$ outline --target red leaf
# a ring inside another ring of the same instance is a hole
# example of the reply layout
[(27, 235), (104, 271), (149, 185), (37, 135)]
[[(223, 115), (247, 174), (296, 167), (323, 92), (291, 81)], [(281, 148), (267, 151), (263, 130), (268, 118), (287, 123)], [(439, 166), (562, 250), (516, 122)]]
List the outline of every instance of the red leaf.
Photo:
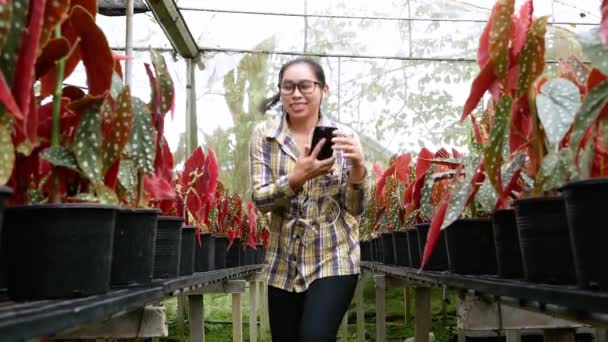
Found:
[(472, 84), (470, 93), (467, 99), (463, 108), (463, 112), (461, 118), (462, 122), (477, 106), (486, 91), (490, 89), (495, 80), (497, 79), (493, 71), (492, 64), (493, 63), (489, 62), (484, 65), (479, 74), (475, 79)]
[(519, 150), (528, 146), (532, 133), (532, 120), (528, 100), (528, 96), (524, 95), (517, 100), (514, 104), (511, 115), (510, 130), (509, 136), (510, 152), (514, 153)]
[(588, 91), (590, 91), (598, 85), (598, 84), (607, 79), (607, 76), (602, 73), (599, 69), (595, 68), (593, 68), (590, 73), (587, 80), (587, 87)]
[(110, 189), (115, 190), (116, 184), (117, 184), (119, 168), (120, 164), (120, 158), (117, 158), (110, 167), (107, 171), (104, 177), (104, 184), (110, 188)]
[(36, 61), (35, 70), (35, 79), (39, 78), (51, 70), (55, 64), (58, 60), (64, 57), (68, 54), (70, 50), (70, 46), (68, 41), (64, 37), (54, 39), (50, 40), (44, 48), (41, 54)]
[(0, 73), (0, 101), (13, 116), (18, 119), (23, 119), (23, 115), (17, 104), (15, 99), (12, 94), (10, 89), (2, 73)]
[(86, 96), (85, 92), (80, 88), (75, 86), (67, 86), (62, 89), (62, 97), (67, 98), (68, 98), (72, 101), (77, 101), (81, 99), (85, 96)]
[(448, 151), (444, 148), (440, 148), (435, 154), (434, 158), (449, 158), (450, 156)]
[[(71, 53), (65, 62), (64, 79), (67, 79), (75, 69), (81, 59), (80, 49), (76, 48), (79, 43), (78, 37), (69, 20), (66, 20), (62, 25), (61, 29), (62, 31), (62, 35), (70, 44)], [(40, 97), (44, 98), (53, 93), (55, 86), (57, 75), (57, 66), (55, 65), (51, 70), (41, 77), (41, 86)]]
[(382, 193), (383, 193), (386, 182), (387, 177), (394, 174), (395, 169), (396, 167), (394, 163), (384, 172), (384, 173), (378, 181), (376, 186), (376, 190), (375, 195), (376, 201), (378, 201), (382, 202)]
[(169, 182), (168, 182), (162, 177), (158, 175), (145, 175), (144, 180), (144, 185), (145, 191), (151, 195), (152, 199), (157, 200), (174, 200), (176, 196), (175, 190), (172, 187)]
[(452, 148), (452, 153), (454, 158), (461, 158), (462, 156), (462, 154), (454, 148)]
[(420, 150), (416, 164), (416, 178), (417, 180), (423, 177), (431, 166), (431, 162), (429, 160), (433, 159), (434, 158), (434, 154), (429, 150), (425, 147), (424, 147)]
[(423, 269), (431, 256), (435, 247), (440, 236), (440, 228), (444, 221), (450, 199), (448, 194), (445, 199), (432, 219), (429, 230), (427, 234), (427, 241), (424, 247), (422, 260), (421, 265), (421, 269)]
[(470, 116), (470, 118), (474, 133), (475, 142), (479, 144), (483, 144), (485, 142), (483, 136), (482, 136), (480, 128), (476, 118), (472, 113)]
[(228, 243), (227, 250), (229, 250), (233, 244), (234, 241), (237, 236), (237, 232), (235, 230), (231, 229), (230, 228), (227, 232), (229, 242)]
[(417, 179), (413, 188), (412, 197), (412, 202), (414, 206), (414, 208), (420, 208), (421, 204), (422, 189), (426, 178), (426, 174), (423, 174), (423, 176)]
[[(13, 87), (12, 90), (17, 104), (23, 113), (23, 128), (28, 126), (27, 120), (31, 120), (30, 116), (30, 104), (34, 79), (34, 73), (37, 54), (44, 17), (45, 0), (31, 0), (29, 8), (29, 21), (28, 26), (24, 31), (22, 41), (23, 43), (19, 50), (19, 55), (17, 60)], [(35, 112), (31, 115), (37, 115)]]
[(603, 44), (608, 44), (608, 0), (603, 0), (601, 6), (601, 12), (600, 33), (600, 37)]
[(184, 170), (180, 178), (180, 183), (182, 187), (182, 191), (187, 191), (187, 187), (192, 185), (192, 173), (202, 173), (204, 167), (205, 157), (204, 153), (201, 147), (199, 145), (192, 153), (186, 161), (184, 165)]
[(532, 22), (533, 8), (533, 4), (532, 0), (526, 0), (526, 2), (521, 5), (518, 15), (513, 20), (511, 27), (512, 46), (511, 47), (511, 55), (514, 61), (520, 53), (525, 43), (527, 32)]
[(84, 8), (88, 14), (90, 14), (93, 18), (96, 17), (97, 13), (98, 3), (97, 5), (98, 0), (71, 0), (70, 5), (72, 9), (77, 6), (80, 6)]
[(80, 6), (74, 7), (70, 16), (70, 21), (73, 27), (76, 31), (81, 39), (80, 50), (87, 75), (87, 82), (89, 89), (89, 93), (93, 95), (103, 95), (110, 89), (113, 70), (114, 68), (114, 61), (110, 47), (104, 33), (95, 23), (94, 17), (84, 8)]
[[(412, 203), (412, 196), (416, 182), (411, 182), (405, 190), (403, 196), (403, 202), (404, 206), (406, 206), (411, 203)], [(408, 206), (408, 208), (412, 208), (412, 206)]]
[(395, 177), (406, 185), (409, 183), (409, 182), (411, 155), (410, 153), (405, 153), (405, 154), (398, 156), (395, 162)]
[(506, 208), (508, 205), (508, 201), (510, 197), (512, 190), (516, 187), (518, 179), (519, 179), (521, 171), (521, 169), (518, 169), (518, 170), (514, 172), (513, 176), (507, 185), (503, 190), (503, 191), (500, 195), (498, 200), (495, 206), (494, 210), (497, 210), (502, 208)]
[(114, 71), (119, 75), (121, 79), (123, 78), (123, 74), (121, 65), (121, 61), (133, 60), (134, 59), (130, 56), (118, 54), (112, 51), (112, 53), (114, 61)]

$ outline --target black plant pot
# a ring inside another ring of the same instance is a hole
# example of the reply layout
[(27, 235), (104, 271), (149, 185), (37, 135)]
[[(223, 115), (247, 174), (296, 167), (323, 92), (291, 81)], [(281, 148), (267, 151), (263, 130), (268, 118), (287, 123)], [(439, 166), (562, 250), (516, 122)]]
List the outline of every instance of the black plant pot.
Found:
[(5, 212), (4, 237), (5, 258), (7, 265), (7, 281), (9, 296), (16, 301), (52, 298), (70, 298), (105, 293), (110, 287), (112, 248), (117, 207), (93, 204), (46, 204), (7, 208)]
[(196, 235), (195, 237), (197, 226), (183, 226), (182, 229), (182, 236), (180, 258), (180, 270), (179, 275), (182, 276), (192, 275), (194, 272), (194, 262), (196, 239)]
[(584, 288), (608, 290), (608, 273), (602, 261), (608, 260), (608, 232), (606, 225), (608, 218), (608, 178), (597, 178), (567, 183), (561, 190), (565, 200), (574, 262), (578, 286)]
[(10, 198), (13, 193), (12, 189), (8, 187), (4, 186), (0, 186), (0, 289), (6, 288), (5, 273), (5, 266), (2, 256), (1, 258), (2, 252), (2, 232), (3, 214), (6, 202)]
[(403, 266), (410, 267), (409, 249), (407, 239), (407, 231), (393, 231), (393, 246), (395, 262), (396, 266)]
[(395, 265), (394, 248), (393, 237), (392, 233), (382, 233), (380, 237), (382, 245), (383, 254), (383, 258), (382, 260), (383, 264), (390, 265)]
[(256, 247), (258, 252), (257, 255), (257, 259), (256, 263), (260, 265), (264, 264), (265, 263), (266, 249), (265, 249), (263, 244), (257, 244)]
[[(444, 271), (449, 269), (446, 244), (445, 243), (444, 232), (443, 229), (440, 233), (438, 240), (434, 249), (425, 267), (426, 270)], [(416, 228), (418, 232), (419, 250), (421, 255), (423, 255), (425, 246), (427, 241), (427, 236), (430, 229), (430, 223), (424, 223), (422, 224), (417, 224)]]
[(248, 262), (245, 251), (245, 245), (240, 245), (238, 246), (239, 254), (239, 266), (243, 266), (248, 265)]
[(367, 241), (365, 240), (360, 240), (359, 243), (360, 253), (360, 257), (361, 261), (369, 261), (368, 252), (369, 254), (368, 246), (369, 246)]
[(209, 233), (201, 233), (200, 236), (201, 244), (199, 245), (198, 241), (195, 241), (195, 272), (205, 272), (210, 271), (214, 269), (215, 245), (214, 237)]
[(520, 245), (517, 229), (516, 217), (514, 209), (504, 209), (493, 212), (492, 222), (496, 252), (497, 268), (498, 275), (503, 278), (523, 278), (523, 270)]
[(376, 242), (375, 238), (371, 238), (369, 241), (370, 251), (370, 261), (375, 262), (377, 261), (377, 254), (378, 254)]
[(374, 242), (376, 246), (376, 262), (382, 263), (384, 259), (384, 252), (381, 237), (377, 236), (379, 237), (374, 238)]
[(227, 249), (226, 256), (226, 267), (230, 268), (232, 267), (236, 267), (240, 266), (240, 238), (235, 238), (233, 241), (232, 245)]
[(523, 268), (525, 279), (531, 282), (558, 284), (575, 284), (576, 280), (564, 200), (560, 195), (555, 197), (529, 198), (515, 201), (516, 215), (520, 245), (522, 253)]
[(415, 229), (407, 229), (406, 231), (408, 243), (408, 251), (410, 262), (410, 267), (416, 268), (420, 268), (421, 264), (421, 258), (418, 239), (418, 231)]
[(252, 265), (256, 263), (256, 260), (257, 250), (250, 247), (251, 246), (245, 245), (244, 248), (245, 264), (248, 265)]
[(184, 220), (180, 217), (164, 216), (159, 216), (157, 226), (157, 231), (155, 248), (154, 267), (154, 278), (166, 279), (167, 278), (176, 278), (179, 274), (179, 270), (181, 243), (181, 227)]
[(228, 239), (227, 237), (218, 236), (214, 237), (215, 247), (214, 253), (215, 251), (214, 262), (214, 270), (218, 270), (226, 268), (226, 263)]
[(149, 209), (140, 208), (136, 209), (121, 209), (117, 212), (113, 246), (111, 281), (111, 286), (147, 285), (151, 283), (153, 272), (155, 240), (159, 210), (155, 209)]
[(460, 274), (484, 274), (491, 275), (496, 274), (496, 257), (493, 237), (491, 220), (487, 217), (482, 219), (459, 219), (444, 229), (444, 234), (448, 255), (448, 260), (450, 272)]

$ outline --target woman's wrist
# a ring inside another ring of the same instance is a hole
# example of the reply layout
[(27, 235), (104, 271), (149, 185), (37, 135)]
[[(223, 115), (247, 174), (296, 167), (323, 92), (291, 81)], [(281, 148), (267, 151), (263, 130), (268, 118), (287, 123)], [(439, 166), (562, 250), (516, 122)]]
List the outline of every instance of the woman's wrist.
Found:
[(287, 175), (288, 183), (294, 192), (297, 192), (301, 190), (303, 186), (304, 181), (302, 181), (302, 178), (294, 171), (293, 171)]
[(352, 183), (359, 183), (363, 181), (366, 175), (366, 169), (363, 163), (359, 165), (356, 164), (351, 167), (349, 175), (349, 182)]

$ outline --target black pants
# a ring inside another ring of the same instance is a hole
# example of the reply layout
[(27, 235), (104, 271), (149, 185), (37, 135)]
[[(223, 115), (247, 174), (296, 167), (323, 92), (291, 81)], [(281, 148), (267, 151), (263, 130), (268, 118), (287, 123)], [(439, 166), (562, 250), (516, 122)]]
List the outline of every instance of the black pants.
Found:
[(322, 278), (314, 281), (307, 290), (301, 293), (291, 292), (268, 286), (268, 300), (270, 327), (273, 342), (332, 342), (336, 341), (337, 333), (342, 319), (347, 310), (355, 291), (358, 275), (347, 275)]

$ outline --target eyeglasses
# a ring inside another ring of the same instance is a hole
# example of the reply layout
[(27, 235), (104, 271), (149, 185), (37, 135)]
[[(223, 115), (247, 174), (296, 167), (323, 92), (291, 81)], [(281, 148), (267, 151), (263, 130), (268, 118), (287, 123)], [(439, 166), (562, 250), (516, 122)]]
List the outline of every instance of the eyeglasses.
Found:
[(311, 94), (316, 90), (316, 86), (322, 84), (319, 82), (308, 80), (303, 80), (296, 83), (291, 81), (286, 81), (279, 85), (280, 93), (282, 95), (292, 95), (295, 91), (296, 87), (298, 88), (301, 94), (307, 94), (305, 95)]

